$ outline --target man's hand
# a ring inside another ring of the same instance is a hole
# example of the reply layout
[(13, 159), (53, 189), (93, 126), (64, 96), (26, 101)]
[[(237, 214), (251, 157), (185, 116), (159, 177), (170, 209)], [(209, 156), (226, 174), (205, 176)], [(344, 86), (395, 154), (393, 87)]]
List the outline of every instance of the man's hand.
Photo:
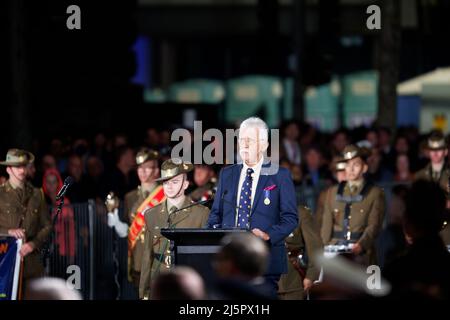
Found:
[(313, 285), (313, 281), (307, 278), (306, 277), (303, 281), (303, 287), (305, 291), (308, 291), (312, 286)]
[(256, 236), (264, 240), (265, 241), (269, 240), (270, 238), (270, 236), (266, 233), (257, 228), (256, 228), (252, 230), (252, 233)]
[(8, 231), (8, 235), (9, 235), (16, 238), (17, 239), (21, 239), (25, 238), (25, 229), (21, 229), (21, 228), (19, 229), (9, 229)]
[(34, 244), (31, 242), (27, 242), (22, 246), (20, 251), (20, 255), (22, 258), (26, 256), (32, 252), (34, 251)]
[(361, 254), (363, 249), (362, 248), (360, 244), (358, 243), (356, 243), (351, 250), (352, 250), (352, 253), (356, 255), (360, 255)]

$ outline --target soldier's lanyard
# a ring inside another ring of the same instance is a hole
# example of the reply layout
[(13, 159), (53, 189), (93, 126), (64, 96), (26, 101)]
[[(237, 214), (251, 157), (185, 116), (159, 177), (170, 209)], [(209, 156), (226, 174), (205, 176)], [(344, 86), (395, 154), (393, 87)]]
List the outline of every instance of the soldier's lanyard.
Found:
[(351, 241), (350, 226), (351, 205), (356, 202), (361, 202), (365, 196), (368, 192), (372, 185), (371, 182), (367, 181), (358, 195), (356, 196), (345, 197), (343, 194), (345, 186), (347, 182), (341, 182), (338, 187), (338, 191), (336, 197), (336, 201), (345, 203), (344, 214), (344, 227), (343, 225), (344, 232), (347, 232), (347, 241)]
[[(152, 275), (152, 278), (158, 275), (160, 271), (160, 266), (164, 257), (164, 253), (165, 253), (170, 242), (170, 240), (166, 239), (165, 239), (164, 243), (165, 241), (164, 247), (160, 254), (159, 253), (159, 258), (157, 259), (158, 265), (155, 271), (155, 274)], [(175, 227), (180, 221), (171, 226), (171, 228)]]

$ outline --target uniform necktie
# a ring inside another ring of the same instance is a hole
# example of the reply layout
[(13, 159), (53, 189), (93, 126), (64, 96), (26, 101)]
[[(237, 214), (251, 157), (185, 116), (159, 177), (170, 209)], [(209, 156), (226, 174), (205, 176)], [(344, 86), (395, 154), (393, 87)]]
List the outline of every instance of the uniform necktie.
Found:
[(169, 226), (171, 226), (174, 214), (174, 213), (177, 209), (177, 207), (175, 206), (171, 206), (169, 210), (168, 221)]
[(249, 229), (249, 220), (251, 209), (251, 201), (252, 185), (253, 179), (252, 175), (254, 170), (248, 167), (246, 174), (244, 182), (241, 189), (239, 202), (238, 217), (237, 227), (242, 228)]
[(433, 180), (435, 181), (439, 180), (439, 175), (441, 174), (437, 171), (433, 171)]

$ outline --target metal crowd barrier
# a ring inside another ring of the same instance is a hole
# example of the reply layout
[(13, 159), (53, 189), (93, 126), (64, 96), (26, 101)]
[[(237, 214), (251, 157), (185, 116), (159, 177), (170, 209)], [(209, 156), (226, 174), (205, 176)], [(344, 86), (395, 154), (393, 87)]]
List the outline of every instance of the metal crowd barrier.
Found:
[[(90, 202), (65, 205), (62, 213), (55, 223), (51, 252), (46, 264), (46, 275), (65, 279), (74, 285), (74, 270), (79, 270), (80, 284), (79, 290), (85, 300), (116, 300), (137, 299), (137, 292), (127, 280), (127, 238), (118, 238), (113, 230), (107, 226), (107, 212), (103, 204), (97, 204), (91, 199)], [(123, 216), (121, 207), (118, 214)]]

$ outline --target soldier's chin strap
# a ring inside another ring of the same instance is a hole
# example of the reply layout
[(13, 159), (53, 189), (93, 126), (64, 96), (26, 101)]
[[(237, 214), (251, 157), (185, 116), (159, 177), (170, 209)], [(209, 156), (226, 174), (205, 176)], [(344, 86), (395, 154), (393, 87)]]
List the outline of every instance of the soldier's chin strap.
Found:
[(185, 175), (183, 174), (182, 180), (179, 190), (174, 197), (171, 198), (175, 199), (181, 196), (184, 192), (185, 191), (181, 189), (183, 189), (184, 182), (186, 181), (185, 179)]

